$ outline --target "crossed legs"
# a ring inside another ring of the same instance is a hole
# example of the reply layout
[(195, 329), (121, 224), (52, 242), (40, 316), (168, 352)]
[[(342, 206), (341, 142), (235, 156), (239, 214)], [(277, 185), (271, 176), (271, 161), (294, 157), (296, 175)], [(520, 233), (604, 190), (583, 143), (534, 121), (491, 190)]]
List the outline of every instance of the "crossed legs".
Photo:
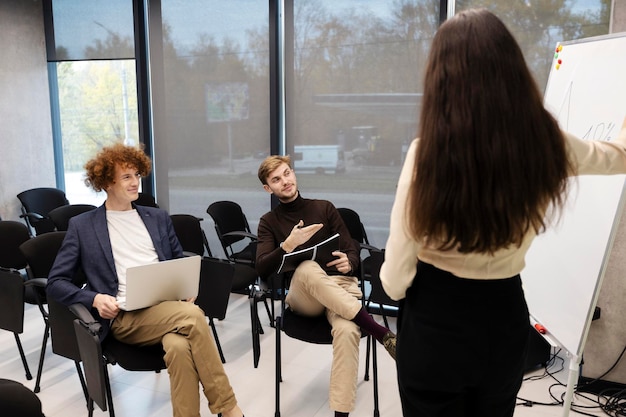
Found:
[(286, 301), (292, 310), (299, 314), (311, 316), (321, 315), (325, 312), (332, 328), (333, 344), (333, 356), (329, 392), (329, 401), (331, 409), (342, 412), (349, 412), (353, 409), (356, 397), (358, 369), (360, 330), (358, 325), (351, 320), (355, 317), (362, 307), (360, 299), (362, 294), (358, 287), (356, 278), (345, 276), (329, 276), (313, 261), (304, 261), (297, 269), (292, 279)]
[(209, 402), (209, 408), (213, 414), (224, 413), (237, 407), (237, 401), (222, 364), (214, 341), (210, 333), (204, 314), (199, 307), (189, 302), (169, 301), (146, 309), (129, 312), (122, 312), (114, 321), (111, 328), (114, 337), (125, 343), (141, 345), (148, 345), (162, 342), (165, 352), (165, 359), (170, 379), (172, 405), (175, 417), (199, 416), (199, 393), (198, 382), (202, 384), (204, 393)]

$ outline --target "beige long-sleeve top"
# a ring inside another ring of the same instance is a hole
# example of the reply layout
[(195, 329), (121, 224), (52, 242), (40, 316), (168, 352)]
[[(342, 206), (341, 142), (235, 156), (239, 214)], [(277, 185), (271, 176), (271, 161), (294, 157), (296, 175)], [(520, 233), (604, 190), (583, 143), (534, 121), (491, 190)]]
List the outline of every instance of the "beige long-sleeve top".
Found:
[[(386, 246), (385, 260), (380, 273), (384, 289), (391, 298), (397, 300), (404, 298), (406, 291), (412, 284), (416, 271), (416, 263), (418, 259), (462, 278), (475, 279), (501, 279), (519, 274), (525, 266), (525, 256), (536, 234), (532, 230), (526, 235), (520, 247), (513, 245), (507, 249), (502, 249), (491, 255), (482, 253), (462, 253), (456, 250), (444, 251), (433, 247), (429, 247), (411, 237), (408, 232), (406, 213), (406, 204), (414, 170), (416, 148), (420, 142), (416, 138), (411, 144), (401, 172), (391, 213), (389, 237)], [(601, 141), (585, 141), (565, 132), (569, 157), (575, 167), (577, 175), (601, 175), (626, 173), (626, 120), (617, 139), (611, 142)]]

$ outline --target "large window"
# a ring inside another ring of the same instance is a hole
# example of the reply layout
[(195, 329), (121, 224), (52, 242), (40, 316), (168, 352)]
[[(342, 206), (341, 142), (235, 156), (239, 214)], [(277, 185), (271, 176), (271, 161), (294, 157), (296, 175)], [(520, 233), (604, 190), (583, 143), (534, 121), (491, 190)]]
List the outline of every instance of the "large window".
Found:
[(88, 203), (98, 205), (102, 203), (106, 197), (104, 192), (96, 193), (84, 185), (84, 164), (104, 146), (117, 142), (132, 144), (138, 144), (137, 95), (135, 79), (135, 60), (97, 60), (95, 61), (71, 61), (55, 63), (58, 82), (58, 98), (61, 130), (63, 159), (66, 194), (71, 203)]
[[(167, 146), (167, 154), (157, 157), (156, 164), (167, 164), (167, 178), (157, 176), (157, 181), (167, 181), (169, 194), (168, 206), (171, 213), (187, 213), (208, 219), (206, 209), (210, 203), (220, 200), (232, 200), (241, 205), (255, 233), (258, 220), (262, 214), (269, 210), (269, 198), (256, 177), (256, 172), (261, 159), (270, 153), (269, 67), (269, 16), (267, 0), (241, 1), (195, 0), (161, 0), (164, 97), (163, 123), (166, 134), (155, 135), (155, 148)], [(216, 256), (220, 256), (220, 247), (212, 230), (212, 223), (209, 219), (204, 225)]]
[[(132, 143), (144, 140), (156, 166), (157, 202), (172, 213), (188, 213), (207, 219), (203, 224), (214, 252), (220, 257), (220, 247), (205, 209), (216, 200), (233, 200), (242, 206), (254, 233), (259, 217), (270, 208), (270, 200), (255, 175), (261, 159), (277, 148), (292, 156), (304, 197), (329, 199), (338, 207), (350, 207), (360, 214), (372, 244), (384, 247), (397, 179), (408, 145), (416, 134), (421, 99), (423, 71), (430, 44), (448, 1), (416, 0), (124, 0), (43, 0), (49, 16), (54, 15), (54, 30), (47, 30), (57, 150), (57, 166), (63, 166), (65, 187), (71, 202), (103, 201), (105, 195), (91, 196), (82, 183), (82, 165), (98, 148), (117, 140)], [(459, 0), (449, 10), (485, 6), (502, 18), (518, 40), (541, 89), (545, 87), (555, 42), (608, 33), (610, 0), (505, 1)], [(142, 19), (132, 12), (146, 13), (147, 29), (143, 34)], [(284, 11), (269, 14), (284, 3)]]
[(545, 89), (553, 56), (553, 49), (559, 41), (574, 40), (594, 36), (607, 34), (609, 30), (609, 24), (611, 0), (565, 0), (551, 1), (535, 0), (515, 1), (457, 0), (456, 5), (456, 11), (472, 8), (485, 7), (500, 17), (516, 38), (521, 47), (528, 65), (531, 69), (539, 87)]
[(384, 246), (388, 232), (389, 215), (395, 192), (395, 187), (408, 145), (415, 135), (422, 88), (421, 79), (430, 43), (438, 25), (439, 17), (439, 3), (427, 0), (409, 1), (378, 1), (294, 0), (293, 5), (293, 32), (287, 32), (288, 51), (293, 51), (288, 70), (287, 99), (287, 153), (291, 154), (303, 197), (329, 199), (338, 207), (349, 207), (358, 212), (366, 228), (370, 242), (376, 246)]
[(117, 142), (137, 144), (139, 140), (136, 77), (134, 54), (133, 15), (132, 0), (112, 0), (105, 2), (97, 0), (45, 1), (46, 6), (52, 13), (47, 19), (47, 34), (55, 34), (47, 39), (52, 105), (54, 112), (55, 133), (57, 163), (63, 166), (61, 179), (70, 203), (100, 204), (105, 198), (104, 193), (95, 193), (85, 186), (83, 165), (102, 147)]

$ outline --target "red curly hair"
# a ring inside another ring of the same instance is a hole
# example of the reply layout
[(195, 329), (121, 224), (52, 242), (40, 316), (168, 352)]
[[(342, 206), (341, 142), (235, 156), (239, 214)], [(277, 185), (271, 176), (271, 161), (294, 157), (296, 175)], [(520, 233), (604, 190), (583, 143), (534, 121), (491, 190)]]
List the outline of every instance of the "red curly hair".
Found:
[(114, 145), (102, 148), (98, 154), (84, 165), (86, 172), (85, 184), (98, 192), (102, 191), (115, 182), (115, 170), (116, 166), (120, 166), (124, 168), (136, 168), (141, 176), (147, 176), (151, 170), (151, 160), (144, 152), (142, 148), (133, 146), (127, 146), (121, 143), (116, 143)]

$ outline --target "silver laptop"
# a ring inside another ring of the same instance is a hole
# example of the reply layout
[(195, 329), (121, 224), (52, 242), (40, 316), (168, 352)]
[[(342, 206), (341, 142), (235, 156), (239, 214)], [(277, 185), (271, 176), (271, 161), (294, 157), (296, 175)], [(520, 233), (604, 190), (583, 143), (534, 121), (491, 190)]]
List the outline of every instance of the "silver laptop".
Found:
[(119, 305), (120, 309), (128, 311), (149, 307), (157, 304), (163, 301), (184, 300), (197, 296), (199, 288), (201, 257), (197, 256), (186, 257), (164, 261), (128, 268), (126, 272), (126, 301)]

